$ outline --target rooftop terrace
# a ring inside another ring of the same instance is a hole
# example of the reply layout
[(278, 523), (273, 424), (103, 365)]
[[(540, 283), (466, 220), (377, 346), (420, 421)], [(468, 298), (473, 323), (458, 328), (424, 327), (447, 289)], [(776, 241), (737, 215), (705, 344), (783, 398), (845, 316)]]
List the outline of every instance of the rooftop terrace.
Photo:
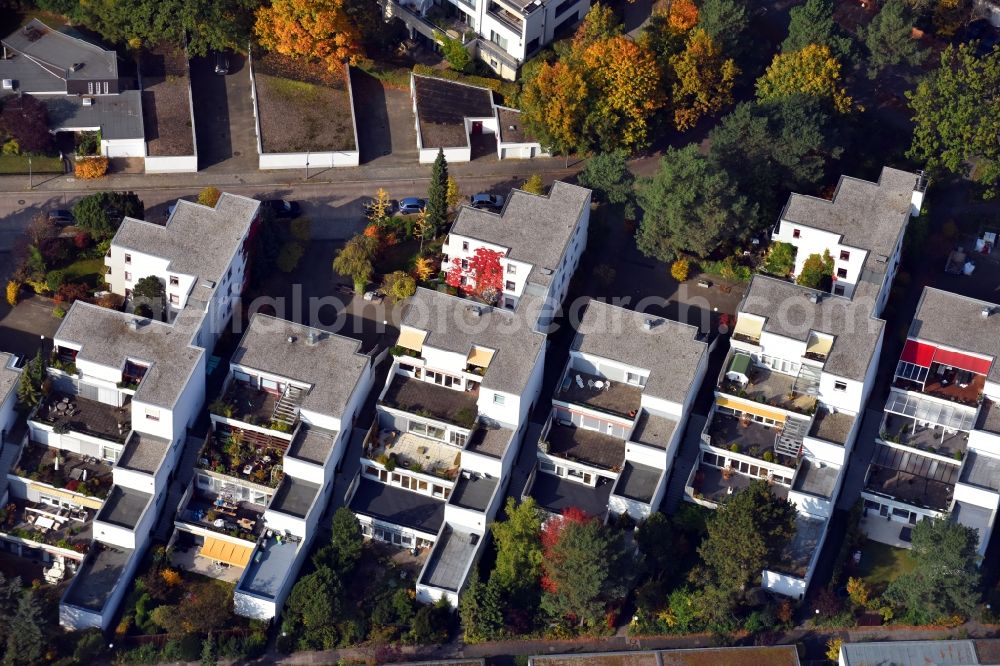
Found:
[(119, 443), (124, 443), (131, 428), (131, 412), (128, 399), (123, 407), (116, 407), (75, 395), (52, 391), (40, 404), (34, 417), (35, 421), (52, 426), (57, 429), (64, 429), (89, 435)]
[(923, 386), (918, 382), (899, 377), (895, 379), (893, 385), (902, 389), (920, 392), (924, 394), (969, 406), (976, 406), (985, 386), (985, 376), (954, 368), (947, 369), (939, 364), (933, 363)]
[[(106, 497), (111, 488), (113, 474), (111, 465), (104, 461), (35, 443), (29, 441), (23, 448), (12, 473), (18, 476), (84, 495), (102, 499)], [(57, 456), (59, 460), (58, 469), (56, 464)]]
[(368, 458), (380, 462), (394, 459), (396, 466), (454, 481), (457, 476), (461, 465), (461, 449), (438, 440), (416, 434), (412, 432), (397, 433), (392, 431), (378, 433), (366, 446), (365, 454)]
[(946, 511), (950, 506), (954, 486), (959, 474), (959, 467), (957, 463), (953, 464), (935, 459), (909, 450), (893, 448), (883, 444), (878, 444), (868, 472), (865, 489), (869, 491), (898, 499), (916, 506), (921, 506), (940, 511)]
[[(718, 505), (729, 496), (748, 487), (752, 481), (766, 477), (754, 477), (741, 474), (736, 471), (728, 472), (710, 465), (700, 463), (692, 472), (692, 487), (696, 497)], [(771, 493), (782, 498), (787, 498), (788, 490), (785, 486), (776, 483), (771, 485)]]
[(243, 432), (228, 432), (220, 426), (221, 429), (210, 432), (199, 455), (198, 464), (200, 468), (260, 485), (276, 488), (284, 476), (282, 467), (283, 453), (282, 449), (274, 444), (279, 443), (287, 446), (288, 441), (275, 438), (259, 438), (257, 433), (249, 431)]
[(769, 427), (752, 420), (743, 420), (731, 415), (716, 412), (709, 423), (706, 431), (713, 447), (757, 458), (764, 461), (783, 465), (787, 467), (796, 468), (798, 461), (778, 452), (775, 448), (776, 437), (780, 431), (780, 426)]
[(620, 417), (632, 418), (638, 413), (641, 403), (642, 388), (622, 382), (612, 381), (598, 375), (589, 374), (569, 369), (560, 388), (555, 394), (554, 399), (566, 403), (579, 405)]
[(120, 580), (133, 550), (112, 547), (105, 544), (95, 544), (90, 553), (84, 560), (61, 601), (66, 604), (98, 612), (102, 610), (118, 584), (126, 584)]
[(421, 494), (362, 478), (350, 503), (350, 509), (356, 513), (368, 516), (387, 523), (417, 529), (424, 532), (438, 534), (444, 519), (444, 501)]
[(624, 460), (625, 446), (624, 440), (593, 430), (572, 426), (564, 426), (553, 420), (545, 438), (546, 446), (541, 442), (542, 450), (550, 455), (608, 470), (620, 470)]
[(603, 477), (598, 478), (595, 488), (550, 474), (538, 471), (530, 491), (530, 494), (541, 508), (551, 513), (561, 515), (563, 511), (571, 507), (582, 509), (589, 516), (602, 517), (607, 511), (609, 498), (613, 484), (613, 480)]
[(960, 459), (967, 449), (968, 441), (968, 433), (960, 431), (956, 432), (947, 432), (941, 427), (930, 427), (917, 425), (917, 420), (900, 415), (887, 413), (883, 422), (880, 435), (883, 440), (906, 445), (915, 448), (946, 456)]
[(263, 513), (264, 507), (250, 502), (240, 501), (229, 501), (219, 497), (196, 492), (180, 513), (180, 520), (214, 532), (226, 534), (255, 543), (264, 528)]
[(115, 485), (112, 489), (107, 499), (95, 518), (97, 520), (119, 526), (128, 529), (135, 529), (147, 506), (151, 503), (152, 495), (144, 492)]
[(381, 402), (384, 406), (469, 428), (474, 424), (478, 411), (477, 406), (478, 390), (470, 391), (455, 390), (417, 379), (408, 378), (401, 374), (396, 374), (393, 379)]
[[(719, 384), (719, 390), (723, 393), (752, 400), (779, 408), (804, 414), (811, 413), (817, 402), (816, 397), (792, 391), (796, 383), (796, 377), (780, 373), (751, 363), (749, 369), (749, 382), (744, 385), (737, 381), (726, 379), (724, 371)], [(725, 368), (729, 367), (728, 359)]]
[(92, 521), (95, 510), (82, 507), (73, 509), (59, 508), (19, 498), (11, 498), (6, 507), (6, 519), (0, 526), (0, 532), (16, 537), (72, 550), (82, 554), (87, 552), (90, 546), (92, 537)]
[(465, 579), (477, 549), (481, 535), (463, 530), (456, 530), (449, 526), (443, 530), (440, 538), (436, 541), (420, 582), (433, 587), (457, 592)]

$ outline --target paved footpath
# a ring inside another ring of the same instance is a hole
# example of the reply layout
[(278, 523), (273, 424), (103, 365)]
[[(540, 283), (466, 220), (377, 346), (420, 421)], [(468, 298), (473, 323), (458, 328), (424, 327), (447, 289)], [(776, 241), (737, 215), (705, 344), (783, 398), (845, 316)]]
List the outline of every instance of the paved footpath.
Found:
[[(486, 657), (641, 650), (695, 648), (713, 646), (713, 637), (709, 634), (637, 638), (627, 637), (622, 627), (615, 636), (596, 640), (525, 640), (495, 642), (467, 645), (458, 641), (434, 647), (401, 647), (402, 660), (412, 661), (446, 659), (476, 659)], [(793, 644), (804, 641), (825, 646), (828, 639), (841, 638), (848, 642), (919, 640), (937, 640), (953, 638), (993, 638), (1000, 635), (1000, 626), (968, 623), (954, 629), (899, 627), (869, 627), (842, 630), (826, 628), (812, 629), (797, 628), (779, 635), (774, 644)], [(373, 648), (353, 648), (338, 650), (295, 653), (285, 657), (272, 653), (260, 658), (257, 663), (277, 663), (293, 665), (335, 664), (342, 659), (348, 662), (360, 662), (373, 657)]]

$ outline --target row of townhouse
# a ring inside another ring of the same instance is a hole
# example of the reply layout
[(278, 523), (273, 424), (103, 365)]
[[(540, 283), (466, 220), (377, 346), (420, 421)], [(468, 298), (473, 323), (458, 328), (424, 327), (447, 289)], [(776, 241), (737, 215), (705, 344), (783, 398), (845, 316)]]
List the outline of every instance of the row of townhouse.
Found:
[(591, 300), (582, 316), (570, 353), (551, 400), (552, 408), (536, 445), (537, 467), (525, 494), (533, 497), (544, 510), (556, 515), (572, 505), (596, 516), (629, 514), (636, 522), (645, 518), (660, 505), (693, 401), (707, 369), (708, 347), (695, 327)]
[(931, 288), (924, 289), (897, 365), (876, 438), (875, 451), (865, 477), (863, 530), (873, 539), (896, 546), (909, 547), (912, 527), (919, 519), (949, 515), (951, 519), (979, 531), (979, 556), (983, 556), (990, 538), (1000, 498), (1000, 365), (1000, 306)]
[(700, 439), (700, 454), (686, 485), (686, 499), (712, 508), (755, 478), (767, 479), (774, 492), (797, 506), (796, 536), (783, 553), (782, 561), (763, 573), (764, 587), (789, 596), (801, 596), (810, 582), (844, 476), (843, 472), (858, 437), (861, 417), (875, 380), (886, 324), (880, 317), (897, 269), (907, 222), (920, 211), (926, 184), (922, 176), (886, 167), (877, 183), (842, 177), (831, 201), (792, 193), (772, 237), (796, 246), (796, 274), (810, 254), (829, 252), (835, 260), (832, 293), (802, 287), (784, 280), (755, 275), (740, 305), (727, 356), (716, 386), (714, 404)]
[[(222, 330), (217, 313), (232, 311), (247, 263), (248, 243), (258, 218), (258, 201), (225, 193), (214, 208), (180, 201), (165, 228), (126, 218), (114, 238), (106, 260), (112, 271), (108, 281), (115, 292), (126, 296), (130, 284), (142, 277), (156, 276), (185, 303), (171, 309), (167, 321), (157, 321), (76, 301), (55, 334), (47, 379), (48, 391), (28, 420), (28, 432), (19, 446), (17, 461), (8, 475), (7, 521), (0, 532), (0, 542), (5, 550), (51, 563), (45, 577), (53, 582), (76, 573), (60, 601), (60, 623), (67, 628), (99, 627), (107, 629), (150, 542), (152, 531), (165, 507), (190, 427), (205, 400), (207, 351)], [(129, 266), (135, 277), (114, 272), (118, 264)], [(189, 278), (182, 285), (173, 276)]]
[(348, 505), (361, 522), (365, 536), (412, 549), (428, 555), (416, 582), (417, 599), (428, 602), (446, 597), (454, 606), (481, 551), (489, 528), (510, 483), (510, 472), (528, 430), (528, 420), (541, 391), (547, 342), (544, 331), (564, 299), (587, 241), (591, 190), (556, 181), (546, 197), (514, 190), (499, 214), (463, 207), (444, 242), (442, 269), (458, 271), (461, 285), (474, 286), (473, 258), (482, 247), (497, 254), (502, 277), (496, 307), (422, 288), (407, 303), (386, 384), (380, 391), (374, 421), (364, 438), (359, 474), (349, 489)]

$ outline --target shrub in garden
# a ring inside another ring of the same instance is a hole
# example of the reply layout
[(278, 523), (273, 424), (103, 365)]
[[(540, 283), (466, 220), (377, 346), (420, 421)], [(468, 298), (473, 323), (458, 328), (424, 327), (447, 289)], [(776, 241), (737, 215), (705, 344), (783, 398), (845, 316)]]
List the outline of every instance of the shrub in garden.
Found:
[(52, 315), (57, 318), (60, 319), (64, 318), (66, 314), (66, 310), (61, 306), (57, 306), (52, 310)]
[(20, 291), (23, 284), (15, 280), (11, 280), (7, 282), (6, 291), (6, 299), (8, 304), (13, 307), (19, 302)]
[(276, 265), (278, 269), (285, 273), (290, 273), (296, 269), (304, 253), (304, 248), (299, 242), (290, 241), (283, 245), (276, 261)]
[(75, 161), (74, 174), (77, 178), (84, 179), (97, 179), (103, 177), (107, 172), (109, 164), (108, 158), (104, 157), (88, 157)]
[(54, 298), (57, 303), (61, 303), (70, 304), (77, 300), (89, 301), (90, 291), (86, 285), (78, 283), (64, 283), (58, 290)]
[(199, 193), (197, 199), (197, 203), (214, 208), (220, 197), (221, 197), (221, 193), (219, 189), (210, 186), (202, 189)]
[(690, 272), (690, 265), (687, 259), (678, 259), (671, 264), (671, 275), (676, 281), (683, 282), (687, 280)]
[(89, 234), (85, 231), (82, 231), (75, 234), (73, 238), (73, 242), (74, 246), (78, 249), (85, 249), (90, 246), (91, 238)]
[(49, 291), (56, 292), (61, 288), (65, 281), (66, 274), (64, 270), (53, 270), (46, 274), (46, 285)]

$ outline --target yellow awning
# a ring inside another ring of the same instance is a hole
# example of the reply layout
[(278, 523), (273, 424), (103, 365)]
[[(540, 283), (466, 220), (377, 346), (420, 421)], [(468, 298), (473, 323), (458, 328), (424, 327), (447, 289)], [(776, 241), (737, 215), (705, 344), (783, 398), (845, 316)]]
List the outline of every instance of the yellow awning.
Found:
[(773, 411), (766, 406), (759, 403), (738, 401), (724, 396), (718, 396), (716, 402), (719, 407), (728, 407), (735, 410), (770, 419), (783, 423), (786, 419), (786, 415), (779, 411)]
[(405, 327), (400, 329), (400, 334), (397, 343), (400, 346), (418, 353), (421, 352), (423, 343), (427, 332)]
[(474, 347), (467, 358), (467, 363), (473, 365), (485, 368), (488, 367), (494, 354), (494, 351), (478, 347)]
[(31, 484), (30, 487), (34, 490), (45, 495), (66, 500), (76, 505), (95, 510), (100, 510), (103, 504), (102, 500), (90, 497), (84, 497), (74, 493), (38, 484)]
[(740, 334), (752, 339), (759, 339), (761, 334), (764, 323), (762, 319), (750, 316), (746, 314), (740, 314), (737, 319), (736, 325), (734, 330), (734, 334)]
[(832, 336), (822, 335), (811, 332), (809, 338), (807, 345), (807, 353), (811, 353), (824, 356), (829, 354), (832, 347), (833, 341)]
[(238, 545), (228, 541), (210, 537), (206, 537), (205, 542), (200, 551), (200, 555), (214, 561), (220, 562), (241, 568), (245, 568), (249, 562), (253, 550), (253, 546), (246, 546)]

